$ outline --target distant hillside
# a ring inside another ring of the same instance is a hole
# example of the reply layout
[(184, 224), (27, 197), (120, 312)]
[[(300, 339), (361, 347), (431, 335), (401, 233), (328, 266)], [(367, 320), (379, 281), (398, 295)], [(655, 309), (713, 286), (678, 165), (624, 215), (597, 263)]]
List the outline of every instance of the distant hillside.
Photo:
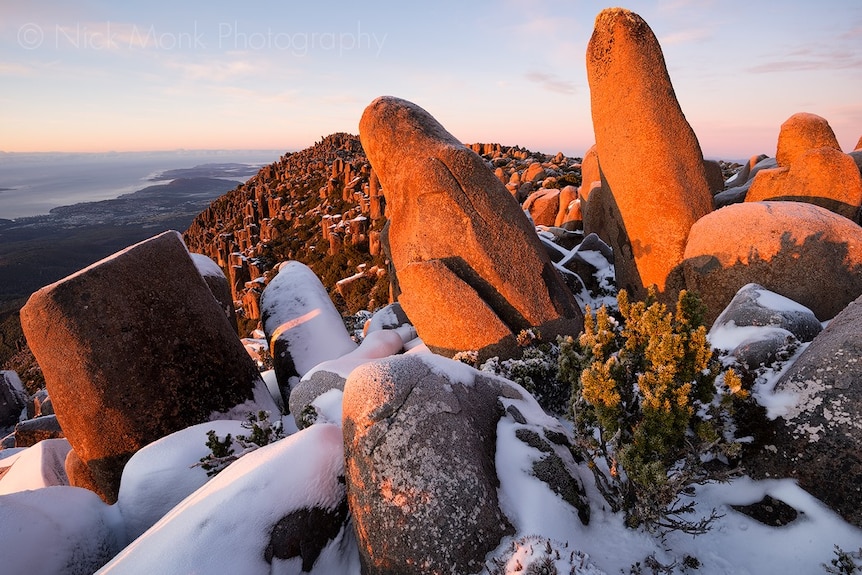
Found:
[(18, 311), (33, 292), (126, 247), (169, 229), (184, 229), (215, 198), (235, 185), (235, 181), (206, 177), (185, 177), (166, 184), (160, 183), (115, 199), (57, 207), (48, 215), (0, 221), (0, 366), (18, 371), (26, 383), (32, 359), (21, 332)]
[[(320, 278), (339, 310), (347, 315), (385, 305), (390, 299), (388, 264), (381, 242), (381, 233), (386, 222), (385, 194), (372, 170), (357, 136), (338, 132), (299, 152), (284, 155), (279, 161), (264, 167), (251, 179), (216, 200), (196, 218), (184, 236), (190, 251), (208, 255), (224, 269), (232, 287), (234, 300), (241, 304), (240, 332), (253, 330), (259, 318), (258, 300), (276, 264), (288, 260), (298, 260), (309, 266)], [(516, 196), (522, 199), (538, 186), (538, 182), (520, 182), (520, 175), (532, 163), (547, 166), (547, 183), (554, 186), (580, 183), (580, 160), (534, 153), (519, 147), (504, 147), (497, 144), (471, 144), (471, 148), (485, 159), (489, 168), (505, 183), (512, 177), (518, 181)]]

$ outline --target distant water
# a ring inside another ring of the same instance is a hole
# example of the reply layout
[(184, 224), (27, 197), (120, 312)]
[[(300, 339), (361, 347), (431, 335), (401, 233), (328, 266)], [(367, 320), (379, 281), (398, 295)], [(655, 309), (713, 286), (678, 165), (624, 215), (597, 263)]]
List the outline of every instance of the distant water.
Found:
[(265, 150), (261, 151), (191, 151), (84, 154), (58, 153), (0, 153), (0, 219), (14, 219), (45, 214), (55, 207), (85, 202), (111, 199), (159, 183), (148, 181), (160, 173), (171, 169), (188, 168), (207, 163), (237, 163), (263, 166), (275, 161), (284, 153), (280, 151)]

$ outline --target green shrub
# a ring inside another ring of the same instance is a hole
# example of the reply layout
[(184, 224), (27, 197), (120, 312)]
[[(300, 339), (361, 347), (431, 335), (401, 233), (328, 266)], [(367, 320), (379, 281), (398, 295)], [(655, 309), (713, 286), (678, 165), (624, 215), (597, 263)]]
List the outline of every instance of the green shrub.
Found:
[(602, 306), (594, 316), (588, 306), (584, 330), (577, 340), (571, 337), (560, 338), (559, 377), (571, 384), (571, 411), (580, 440), (601, 491), (613, 509), (625, 511), (628, 525), (680, 529), (693, 533), (703, 532), (711, 520), (688, 522), (680, 516), (693, 508), (679, 503), (680, 495), (692, 484), (708, 479), (700, 456), (708, 454), (725, 458), (739, 447), (725, 440), (725, 427), (733, 399), (746, 395), (733, 371), (720, 375), (727, 392), (715, 401), (716, 382), (721, 366), (706, 337), (706, 328), (702, 325), (703, 309), (698, 297), (683, 290), (673, 312), (657, 300), (654, 288), (643, 302), (630, 302), (624, 289), (618, 293), (618, 316)]
[[(213, 429), (208, 431), (206, 445), (212, 452), (200, 459), (195, 466), (199, 466), (206, 470), (208, 476), (214, 476), (240, 457), (263, 446), (270, 444), (284, 437), (281, 421), (270, 422), (270, 414), (266, 411), (260, 411), (256, 413), (249, 413), (246, 422), (242, 422), (242, 427), (251, 431), (249, 435), (241, 434), (233, 438), (229, 433), (222, 441)], [(237, 447), (242, 449), (239, 453), (234, 453)]]
[[(501, 361), (496, 357), (492, 357), (479, 367), (482, 371), (494, 373), (517, 383), (523, 387), (535, 398), (545, 411), (558, 414), (566, 414), (570, 391), (570, 385), (559, 378), (559, 347), (552, 343), (543, 341), (537, 330), (524, 330), (516, 337), (522, 353), (520, 357)], [(475, 360), (470, 352), (460, 352), (455, 358), (469, 364), (474, 364)]]

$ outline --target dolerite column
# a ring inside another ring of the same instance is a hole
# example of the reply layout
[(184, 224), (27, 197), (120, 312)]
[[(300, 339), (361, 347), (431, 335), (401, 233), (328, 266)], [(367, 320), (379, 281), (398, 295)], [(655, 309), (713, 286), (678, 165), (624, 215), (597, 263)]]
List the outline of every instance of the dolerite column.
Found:
[[(683, 284), (680, 265), (689, 231), (694, 222), (712, 210), (712, 197), (708, 187), (700, 146), (677, 101), (658, 41), (645, 21), (638, 15), (622, 8), (610, 8), (602, 11), (596, 18), (594, 31), (587, 47), (586, 66), (590, 89), (592, 118), (604, 192), (596, 196), (596, 207), (591, 194), (586, 211), (602, 210), (601, 220), (614, 252), (618, 288), (624, 288), (637, 297), (643, 297), (646, 287), (655, 284), (666, 299), (674, 301)], [(594, 220), (587, 212), (585, 222)]]
[(22, 326), (28, 342), (43, 372), (59, 423), (78, 457), (86, 464), (95, 485), (91, 486), (109, 503), (116, 501), (122, 470), (129, 458), (144, 445), (188, 426), (213, 419), (243, 417), (245, 413), (265, 409), (277, 414), (277, 408), (222, 309), (196, 268), (178, 232), (167, 232), (128, 248), (33, 294), (21, 311)]

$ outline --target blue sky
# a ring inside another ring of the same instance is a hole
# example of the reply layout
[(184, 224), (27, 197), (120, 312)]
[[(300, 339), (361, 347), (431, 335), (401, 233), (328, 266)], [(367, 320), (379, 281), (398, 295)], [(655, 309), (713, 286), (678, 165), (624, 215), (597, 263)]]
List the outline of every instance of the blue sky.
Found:
[[(36, 0), (26, 3), (0, 0), (0, 151), (111, 151), (187, 149), (301, 149), (335, 130), (355, 133), (362, 110), (376, 96), (388, 94), (410, 99), (434, 114), (448, 130), (465, 142), (488, 141), (580, 156), (593, 142), (584, 54), (597, 13), (611, 4), (589, 0), (419, 3), (178, 1)], [(787, 1), (758, 0), (633, 0), (622, 5), (642, 15), (659, 38), (678, 99), (707, 157), (743, 158), (756, 153), (773, 154), (780, 124), (795, 112), (817, 113), (829, 120), (844, 150), (850, 151), (862, 133), (862, 8), (860, 0)]]

